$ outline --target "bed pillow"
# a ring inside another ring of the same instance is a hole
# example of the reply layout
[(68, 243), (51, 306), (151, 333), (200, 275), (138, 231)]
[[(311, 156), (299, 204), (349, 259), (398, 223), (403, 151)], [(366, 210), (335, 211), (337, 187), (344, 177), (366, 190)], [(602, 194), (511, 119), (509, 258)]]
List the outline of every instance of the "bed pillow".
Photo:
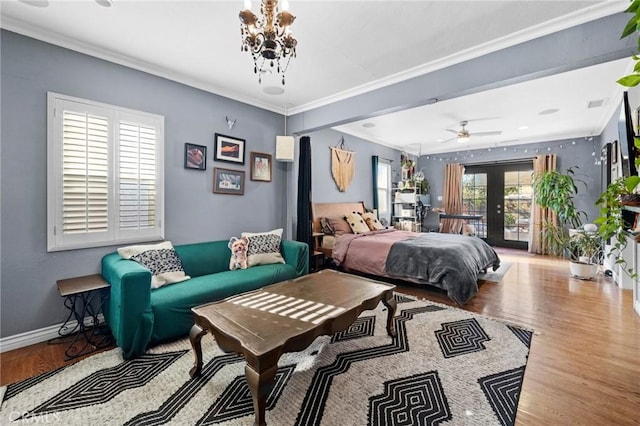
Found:
[(151, 283), (151, 288), (154, 289), (169, 284), (180, 282), (191, 278), (185, 274), (182, 263), (170, 241), (167, 241), (162, 243), (150, 245), (139, 245), (129, 246), (117, 249), (118, 254), (124, 259), (133, 260), (151, 271), (152, 276)]
[(333, 235), (338, 236), (345, 234), (349, 234), (353, 232), (349, 224), (344, 217), (327, 217), (326, 219), (329, 224), (334, 231)]
[(330, 223), (326, 217), (321, 217), (320, 220), (321, 230), (323, 234), (328, 235), (333, 235), (336, 233), (335, 232)]
[(365, 232), (369, 232), (370, 230), (361, 214), (357, 212), (352, 212), (344, 216), (354, 234), (360, 234)]
[(249, 240), (247, 252), (247, 263), (248, 267), (270, 264), (281, 263), (286, 263), (280, 252), (281, 239), (283, 228), (271, 231), (262, 233), (253, 233), (243, 232), (240, 236), (245, 237)]
[(361, 214), (370, 231), (381, 230), (385, 228), (379, 221), (375, 213), (370, 212), (366, 212)]

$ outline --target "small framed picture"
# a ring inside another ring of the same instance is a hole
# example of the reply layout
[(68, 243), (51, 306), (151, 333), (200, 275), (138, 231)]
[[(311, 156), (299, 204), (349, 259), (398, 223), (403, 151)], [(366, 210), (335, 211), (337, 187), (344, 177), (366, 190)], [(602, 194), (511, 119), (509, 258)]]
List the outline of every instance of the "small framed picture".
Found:
[(253, 181), (258, 181), (271, 182), (272, 178), (272, 155), (266, 153), (254, 152), (250, 152), (250, 179)]
[(245, 165), (245, 140), (232, 137), (216, 133), (215, 135), (214, 154), (214, 160), (219, 161), (223, 161)]
[(214, 167), (214, 183), (213, 192), (216, 193), (223, 194), (242, 195), (244, 194), (245, 178), (245, 171), (226, 169)]
[(187, 169), (206, 170), (206, 155), (207, 147), (205, 146), (188, 143), (185, 143), (184, 154), (184, 167)]

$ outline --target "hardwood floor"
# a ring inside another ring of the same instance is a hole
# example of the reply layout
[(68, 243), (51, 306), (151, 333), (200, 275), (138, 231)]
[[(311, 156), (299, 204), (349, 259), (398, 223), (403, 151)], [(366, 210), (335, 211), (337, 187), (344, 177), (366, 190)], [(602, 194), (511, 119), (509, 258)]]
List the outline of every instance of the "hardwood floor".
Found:
[[(593, 281), (583, 281), (569, 277), (567, 261), (534, 255), (519, 251), (499, 249), (501, 261), (514, 263), (500, 284), (485, 282), (481, 284), (479, 293), (463, 309), (516, 323), (535, 330), (516, 419), (517, 425), (640, 425), (640, 317), (632, 309), (632, 290), (620, 290), (612, 281), (601, 274)], [(0, 384), (11, 383), (65, 365), (63, 353), (65, 346), (43, 343), (0, 354)], [(450, 305), (454, 305), (445, 294), (435, 290), (430, 291), (412, 286), (400, 286), (399, 290), (412, 295)]]

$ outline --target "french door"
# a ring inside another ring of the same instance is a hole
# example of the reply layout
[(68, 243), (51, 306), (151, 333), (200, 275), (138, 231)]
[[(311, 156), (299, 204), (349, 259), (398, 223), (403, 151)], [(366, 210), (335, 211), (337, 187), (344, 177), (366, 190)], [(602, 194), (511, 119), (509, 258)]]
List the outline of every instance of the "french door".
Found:
[(528, 245), (530, 216), (532, 195), (531, 176), (533, 172), (532, 160), (514, 163), (465, 166), (465, 175), (463, 181), (463, 205), (465, 213), (483, 215), (482, 221), (477, 224), (476, 235), (484, 239), (491, 245), (503, 247), (526, 249)]

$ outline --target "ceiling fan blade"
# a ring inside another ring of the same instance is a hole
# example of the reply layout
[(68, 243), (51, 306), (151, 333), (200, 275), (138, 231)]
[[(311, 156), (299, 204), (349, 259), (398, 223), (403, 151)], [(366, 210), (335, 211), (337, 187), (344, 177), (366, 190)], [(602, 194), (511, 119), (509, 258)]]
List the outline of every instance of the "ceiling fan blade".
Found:
[(484, 136), (501, 135), (502, 133), (502, 131), (489, 131), (485, 132), (473, 132), (469, 135), (472, 136)]
[(446, 143), (457, 139), (457, 136), (450, 138), (440, 142), (440, 143), (444, 144), (442, 143)]
[(456, 134), (460, 131), (459, 130), (447, 129), (443, 129), (446, 131), (451, 132)]

